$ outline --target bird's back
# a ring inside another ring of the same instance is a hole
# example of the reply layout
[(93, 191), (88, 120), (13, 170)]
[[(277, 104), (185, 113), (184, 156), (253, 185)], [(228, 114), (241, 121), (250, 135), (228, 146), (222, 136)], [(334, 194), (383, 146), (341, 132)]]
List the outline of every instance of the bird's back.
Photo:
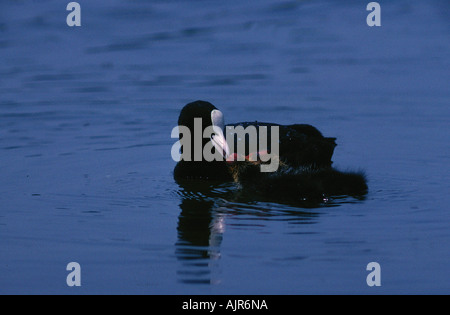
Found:
[[(307, 166), (317, 168), (330, 167), (332, 163), (332, 156), (336, 145), (335, 138), (327, 138), (322, 135), (321, 132), (314, 127), (306, 124), (282, 125), (272, 123), (256, 122), (240, 122), (242, 123), (231, 124), (226, 127), (227, 138), (227, 142), (231, 143), (228, 126), (235, 128), (240, 126), (247, 131), (247, 128), (253, 126), (256, 130), (257, 142), (256, 146), (258, 152), (264, 149), (271, 151), (271, 138), (272, 136), (271, 127), (279, 127), (279, 154), (280, 160), (289, 165), (294, 166)], [(230, 147), (231, 151), (236, 153), (238, 148), (238, 143), (245, 141), (245, 154), (246, 156), (252, 153), (252, 146), (248, 144), (256, 139), (251, 139), (250, 132), (244, 134), (243, 137), (236, 133), (234, 135), (233, 147)], [(261, 135), (260, 128), (267, 128), (267, 132), (266, 147), (261, 149), (259, 139)]]

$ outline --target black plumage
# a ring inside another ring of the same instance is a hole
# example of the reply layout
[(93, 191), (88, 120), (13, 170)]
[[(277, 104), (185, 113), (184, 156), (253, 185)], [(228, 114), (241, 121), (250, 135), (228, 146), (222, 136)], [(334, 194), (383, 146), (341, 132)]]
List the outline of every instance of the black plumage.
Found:
[[(229, 181), (234, 181), (243, 189), (264, 196), (282, 200), (297, 200), (314, 199), (338, 195), (362, 195), (366, 193), (368, 188), (365, 174), (361, 172), (342, 172), (332, 167), (332, 157), (336, 144), (336, 138), (324, 137), (318, 129), (310, 125), (304, 124), (282, 125), (272, 123), (250, 122), (243, 122), (226, 125), (224, 132), (227, 136), (226, 142), (235, 144), (228, 150), (220, 149), (225, 156), (221, 159), (209, 162), (204, 159), (197, 161), (189, 161), (183, 160), (177, 163), (174, 172), (175, 180), (194, 179)], [(212, 122), (211, 113), (219, 110), (209, 102), (198, 101), (188, 104), (182, 109), (178, 122), (180, 126), (186, 126), (193, 132), (195, 118), (202, 118), (202, 129), (206, 128), (218, 122)], [(260, 137), (260, 127), (267, 128), (267, 145), (263, 148), (259, 147), (259, 141), (255, 153), (249, 145), (250, 134), (244, 134), (244, 139), (240, 139), (237, 134), (227, 132), (228, 127), (235, 128), (239, 126), (245, 129), (252, 126), (256, 128), (256, 137)], [(262, 149), (274, 159), (278, 159), (279, 167), (275, 172), (261, 172), (260, 166), (267, 162), (260, 159), (250, 159), (249, 155), (260, 153)], [(279, 151), (277, 155), (272, 154), (271, 141), (271, 127), (279, 127)], [(237, 151), (239, 142), (245, 140), (245, 152), (239, 152), (244, 156), (248, 156), (244, 162), (228, 157)], [(203, 146), (212, 140), (204, 137), (201, 141)], [(194, 146), (189, 150), (193, 156)], [(188, 160), (192, 160), (190, 155)]]
[[(291, 166), (306, 166), (314, 168), (330, 167), (332, 164), (332, 156), (336, 145), (335, 138), (327, 138), (322, 135), (321, 132), (311, 125), (304, 124), (286, 125), (281, 125), (273, 123), (253, 122), (242, 122), (238, 123), (226, 125), (233, 127), (241, 126), (245, 128), (252, 126), (256, 127), (257, 135), (259, 139), (260, 127), (267, 127), (267, 150), (271, 152), (271, 127), (277, 126), (279, 129), (279, 157), (281, 161)], [(245, 140), (246, 147), (245, 156), (251, 154), (249, 147), (250, 139), (247, 133)], [(237, 143), (239, 142), (235, 135), (234, 148), (230, 148), (232, 152), (237, 152)], [(261, 151), (261, 149), (258, 142), (258, 151)]]

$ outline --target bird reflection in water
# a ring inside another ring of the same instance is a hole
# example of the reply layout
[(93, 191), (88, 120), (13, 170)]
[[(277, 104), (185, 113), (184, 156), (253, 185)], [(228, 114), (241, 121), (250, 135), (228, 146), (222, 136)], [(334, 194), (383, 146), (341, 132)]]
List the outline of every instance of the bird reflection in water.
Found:
[(180, 206), (181, 210), (179, 217), (177, 230), (178, 234), (178, 240), (176, 244), (176, 256), (182, 263), (182, 267), (178, 272), (181, 282), (187, 283), (208, 284), (216, 284), (220, 282), (218, 261), (221, 255), (220, 248), (225, 228), (225, 214), (223, 206), (226, 201), (219, 196), (225, 197), (229, 193), (225, 187), (223, 191), (221, 186), (216, 187), (220, 190), (214, 189), (214, 184), (194, 181), (196, 182), (182, 183), (178, 182), (181, 188), (179, 192), (181, 197), (181, 202)]
[[(175, 245), (175, 254), (181, 264), (178, 271), (179, 281), (183, 283), (196, 284), (217, 284), (221, 282), (220, 263), (222, 241), (227, 224), (226, 219), (236, 221), (243, 215), (248, 219), (248, 215), (253, 216), (259, 225), (262, 218), (269, 219), (273, 217), (277, 220), (285, 220), (291, 224), (295, 224), (300, 228), (306, 224), (311, 224), (316, 222), (319, 215), (314, 209), (324, 207), (334, 207), (340, 205), (331, 201), (307, 202), (290, 206), (288, 204), (268, 203), (252, 194), (248, 194), (242, 190), (234, 183), (220, 183), (197, 180), (177, 180), (179, 187), (178, 193), (181, 200), (180, 207), (181, 211), (179, 216), (177, 229), (178, 239)], [(228, 221), (228, 225), (233, 224)]]

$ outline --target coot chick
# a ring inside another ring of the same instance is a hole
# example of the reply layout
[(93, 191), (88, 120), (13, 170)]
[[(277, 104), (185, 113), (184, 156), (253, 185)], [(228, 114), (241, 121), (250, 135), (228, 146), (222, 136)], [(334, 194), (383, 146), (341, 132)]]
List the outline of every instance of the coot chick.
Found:
[(255, 193), (270, 199), (289, 201), (322, 200), (329, 197), (346, 195), (349, 196), (361, 196), (367, 193), (368, 188), (365, 174), (361, 171), (355, 172), (343, 172), (331, 167), (319, 168), (304, 166), (293, 167), (281, 162), (279, 168), (276, 172), (260, 172), (260, 167), (261, 161), (247, 161), (229, 161), (229, 168), (234, 181), (240, 185), (243, 190)]

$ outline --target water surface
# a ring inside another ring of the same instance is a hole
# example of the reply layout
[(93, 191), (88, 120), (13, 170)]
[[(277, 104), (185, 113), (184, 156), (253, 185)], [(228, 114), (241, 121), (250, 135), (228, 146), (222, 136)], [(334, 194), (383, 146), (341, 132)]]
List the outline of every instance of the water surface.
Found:
[[(65, 2), (51, 0), (43, 1), (1, 1), (0, 12), (0, 294), (20, 293), (97, 294), (123, 293), (172, 294), (437, 293), (449, 293), (450, 219), (448, 202), (450, 176), (449, 91), (450, 7), (448, 1), (393, 1), (382, 3), (382, 28), (367, 27), (365, 4), (360, 1), (225, 1), (108, 1), (108, 5), (90, 1), (82, 1), (82, 27), (70, 29), (66, 24)], [(199, 99), (210, 101), (223, 111), (228, 122), (251, 120), (276, 122), (281, 124), (308, 123), (318, 127), (324, 135), (338, 137), (333, 163), (341, 169), (365, 169), (369, 180), (369, 193), (364, 199), (332, 198), (319, 205), (293, 205), (257, 200), (240, 195), (233, 185), (208, 183), (183, 186), (172, 180), (171, 133), (183, 104)], [(372, 289), (366, 285), (367, 263), (377, 261), (382, 267), (382, 287)], [(74, 260), (82, 266), (82, 288), (68, 288), (66, 265)]]

